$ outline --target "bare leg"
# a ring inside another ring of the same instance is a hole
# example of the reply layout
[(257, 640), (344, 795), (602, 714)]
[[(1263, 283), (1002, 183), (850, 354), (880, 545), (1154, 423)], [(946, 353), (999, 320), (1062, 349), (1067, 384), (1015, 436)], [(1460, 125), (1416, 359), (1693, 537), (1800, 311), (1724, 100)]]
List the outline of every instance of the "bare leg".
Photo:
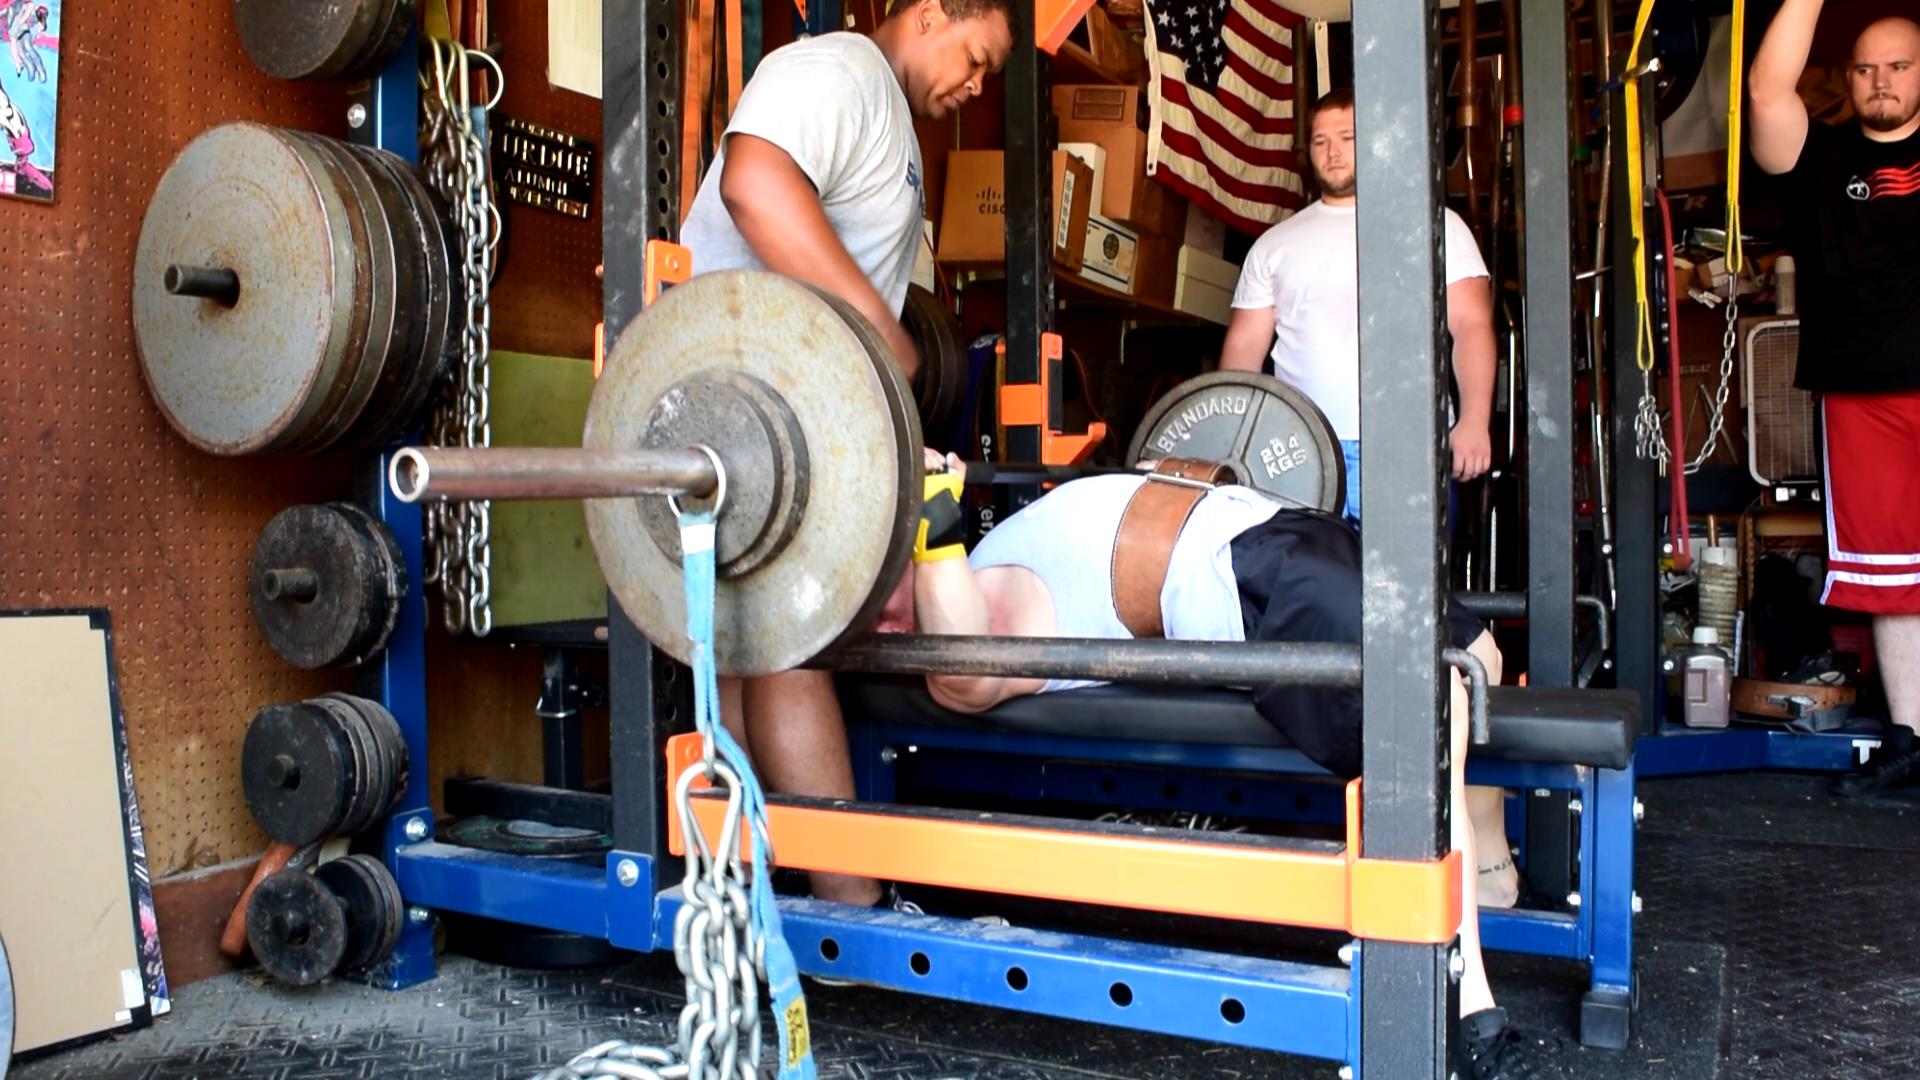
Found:
[[(1480, 941), (1475, 826), (1468, 812), (1467, 790), (1463, 779), (1469, 744), (1470, 718), (1466, 685), (1456, 671), (1451, 676), (1451, 748), (1454, 765), (1451, 792), (1453, 847), (1462, 852), (1463, 906), (1460, 945), (1464, 968), (1460, 989), (1460, 1010), (1463, 1017), (1493, 1007), (1495, 1003), (1484, 966)], [(1497, 678), (1499, 658), (1489, 635), (1483, 634), (1470, 649), (1486, 663), (1490, 653), (1489, 676)]]
[[(1498, 788), (1471, 786), (1466, 791), (1468, 817), (1472, 823), (1478, 858), (1475, 890), (1479, 905), (1484, 908), (1510, 909), (1518, 900), (1520, 879), (1511, 855), (1511, 846), (1505, 830), (1505, 790)], [(1490, 683), (1500, 685), (1503, 673), (1503, 659), (1490, 634), (1484, 632), (1467, 649), (1487, 667)]]
[[(767, 789), (785, 794), (852, 800), (856, 795), (843, 719), (830, 673), (798, 670), (745, 680), (743, 699), (751, 755)], [(870, 906), (882, 899), (881, 884), (871, 879), (814, 872), (811, 876), (814, 895), (821, 899)]]
[(1920, 732), (1920, 614), (1876, 615), (1873, 626), (1878, 666), (1887, 694), (1893, 722)]

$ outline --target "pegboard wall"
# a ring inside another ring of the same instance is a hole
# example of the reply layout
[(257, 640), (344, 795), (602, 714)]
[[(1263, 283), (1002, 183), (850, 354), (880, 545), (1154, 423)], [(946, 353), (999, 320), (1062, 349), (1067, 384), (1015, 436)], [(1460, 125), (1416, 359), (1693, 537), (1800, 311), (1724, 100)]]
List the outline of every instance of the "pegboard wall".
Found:
[[(345, 497), (352, 462), (340, 456), (277, 460), (213, 458), (194, 451), (163, 422), (142, 381), (130, 319), (131, 269), (146, 202), (170, 161), (192, 138), (220, 122), (252, 120), (345, 137), (345, 86), (275, 82), (250, 65), (232, 27), (232, 0), (171, 0), (164, 18), (133, 18), (125, 5), (67, 4), (61, 41), (56, 202), (51, 206), (0, 197), (0, 308), (7, 312), (0, 340), (0, 608), (101, 607), (110, 611), (132, 760), (155, 878), (256, 854), (266, 842), (245, 806), (238, 778), (239, 747), (248, 721), (262, 705), (350, 687), (350, 672), (304, 673), (285, 664), (261, 642), (248, 610), (244, 569), (259, 528), (287, 505)], [(494, 340), (499, 347), (586, 357), (598, 315), (598, 203), (587, 222), (518, 206), (507, 210), (510, 245), (496, 285)], [(530, 710), (537, 691), (538, 655), (501, 664), (497, 646), (458, 646), (433, 631), (431, 708), (436, 779), (459, 769), (537, 780), (539, 732)], [(501, 111), (599, 141), (598, 101), (547, 88), (545, 5), (515, 1), (492, 5), (508, 81)], [(439, 733), (498, 711), (501, 719), (463, 739), (441, 739)]]

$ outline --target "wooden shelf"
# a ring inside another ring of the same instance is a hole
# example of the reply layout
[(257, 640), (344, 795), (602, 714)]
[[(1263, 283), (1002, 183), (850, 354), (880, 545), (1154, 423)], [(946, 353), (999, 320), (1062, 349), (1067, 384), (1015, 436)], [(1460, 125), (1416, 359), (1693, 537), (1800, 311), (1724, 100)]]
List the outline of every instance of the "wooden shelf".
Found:
[[(1176, 308), (1169, 302), (1150, 299), (1119, 291), (1056, 267), (1056, 290), (1062, 306), (1132, 307), (1176, 323), (1211, 326), (1220, 326), (1212, 321)], [(1077, 296), (1080, 302), (1077, 306), (1074, 301)]]
[(1088, 49), (1069, 40), (1061, 45), (1052, 62), (1051, 81), (1055, 84), (1098, 83), (1116, 85), (1134, 85), (1135, 80), (1126, 79), (1117, 74), (1100, 67)]

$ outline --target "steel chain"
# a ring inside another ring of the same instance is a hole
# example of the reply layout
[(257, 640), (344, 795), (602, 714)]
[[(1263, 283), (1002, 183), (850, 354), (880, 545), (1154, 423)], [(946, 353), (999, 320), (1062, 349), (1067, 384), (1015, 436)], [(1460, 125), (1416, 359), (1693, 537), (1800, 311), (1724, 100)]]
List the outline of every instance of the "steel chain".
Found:
[[(1737, 350), (1738, 282), (1729, 275), (1729, 296), (1724, 306), (1725, 320), (1718, 385), (1710, 411), (1708, 431), (1695, 458), (1683, 466), (1684, 475), (1695, 475), (1711, 456), (1725, 425), (1725, 414)], [(1652, 371), (1643, 371), (1644, 387), (1635, 420), (1639, 456), (1643, 459), (1659, 461), (1663, 467), (1670, 465), (1676, 454), (1684, 452), (1684, 448), (1670, 448), (1666, 440), (1665, 429), (1654, 392)], [(1685, 403), (1677, 401), (1670, 403), (1674, 409), (1683, 408)]]
[[(483, 447), (490, 445), (490, 285), (502, 224), (487, 177), (485, 136), (474, 125), (475, 110), (469, 94), (471, 62), (475, 57), (493, 68), (493, 99), (478, 109), (483, 119), (498, 102), (505, 83), (498, 65), (484, 53), (432, 39), (432, 72), (422, 76), (427, 179), (452, 208), (459, 267), (467, 302), (460, 321), (460, 364), (436, 407), (429, 436), (434, 446)], [(445, 625), (449, 632), (485, 637), (492, 627), (490, 600), (491, 522), (489, 501), (442, 502), (428, 507), (424, 580), (438, 589), (443, 599)]]

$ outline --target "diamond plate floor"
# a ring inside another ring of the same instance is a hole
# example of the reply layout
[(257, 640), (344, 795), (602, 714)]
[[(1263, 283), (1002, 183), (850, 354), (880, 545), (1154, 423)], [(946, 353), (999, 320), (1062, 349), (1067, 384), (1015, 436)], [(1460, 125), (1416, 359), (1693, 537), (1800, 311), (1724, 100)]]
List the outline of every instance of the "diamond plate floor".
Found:
[[(1751, 775), (1652, 781), (1642, 786), (1651, 814), (1642, 836), (1640, 886), (1648, 910), (1641, 926), (1642, 1009), (1633, 1046), (1621, 1053), (1589, 1052), (1568, 1040), (1544, 1052), (1543, 1080), (1872, 1080), (1920, 1076), (1920, 930), (1907, 917), (1920, 867), (1911, 806), (1839, 804), (1824, 795), (1824, 777)], [(436, 981), (395, 995), (337, 982), (295, 992), (241, 974), (199, 983), (177, 992), (173, 1014), (151, 1029), (16, 1065), (11, 1080), (266, 1078), (297, 1080), (524, 1077), (606, 1037), (662, 1040), (678, 1006), (679, 983), (670, 961), (658, 956), (610, 971), (543, 974), (508, 970), (446, 956)], [(1332, 1079), (1331, 1064), (865, 990), (809, 989), (822, 1077), (930, 1080), (1120, 1077)], [(1496, 955), (1490, 963), (1496, 988), (1520, 1022), (1570, 1035), (1584, 976), (1572, 964)]]

